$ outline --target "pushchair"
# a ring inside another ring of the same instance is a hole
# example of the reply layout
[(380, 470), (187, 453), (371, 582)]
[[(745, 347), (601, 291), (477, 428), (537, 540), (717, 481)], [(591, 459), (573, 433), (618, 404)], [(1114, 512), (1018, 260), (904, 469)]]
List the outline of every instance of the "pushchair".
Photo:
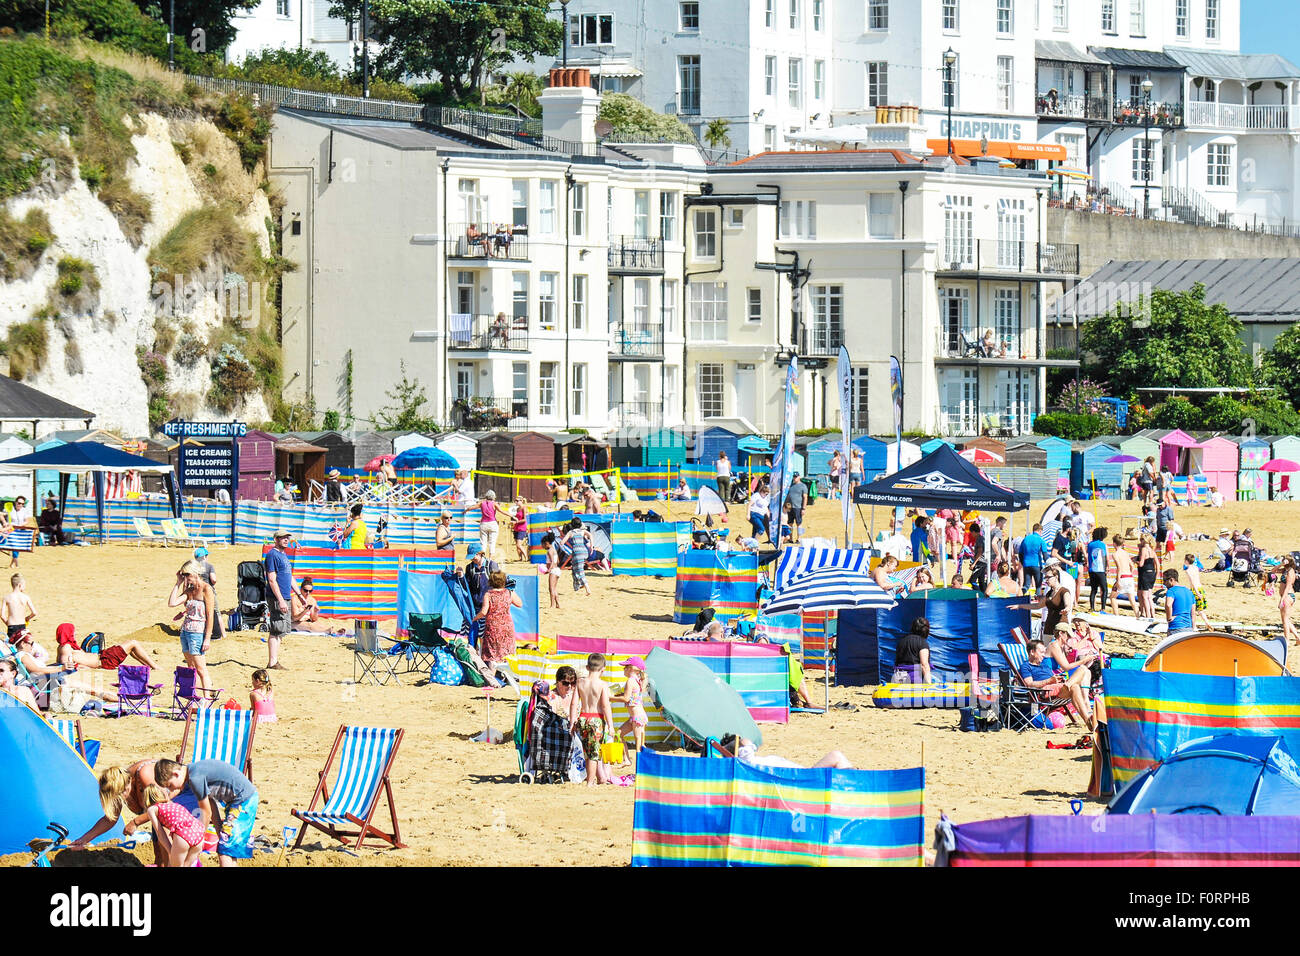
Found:
[(240, 619), (238, 628), (232, 625), (232, 630), (267, 630), (269, 613), (268, 592), (264, 565), (259, 561), (245, 561), (239, 563), (237, 569), (237, 603), (236, 610)]
[(1237, 539), (1229, 556), (1230, 564), (1230, 576), (1226, 586), (1233, 587), (1237, 584), (1241, 584), (1246, 588), (1253, 587), (1262, 571), (1261, 564), (1263, 554), (1262, 550), (1255, 547), (1249, 538), (1242, 537)]
[(745, 472), (741, 472), (736, 475), (731, 484), (729, 496), (730, 503), (745, 504), (749, 498), (749, 475)]
[(529, 697), (520, 701), (516, 711), (514, 737), (519, 765), (519, 783), (562, 783), (570, 781), (572, 770), (585, 774), (580, 745), (572, 732), (567, 718), (555, 713), (538, 687), (546, 682), (535, 682)]

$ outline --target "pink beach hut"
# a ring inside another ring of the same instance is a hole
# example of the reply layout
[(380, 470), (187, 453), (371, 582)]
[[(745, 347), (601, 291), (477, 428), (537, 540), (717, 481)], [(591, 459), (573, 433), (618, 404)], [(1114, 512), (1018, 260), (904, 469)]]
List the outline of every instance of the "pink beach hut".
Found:
[(1183, 465), (1182, 454), (1185, 449), (1193, 447), (1198, 444), (1196, 439), (1179, 429), (1176, 429), (1159, 438), (1160, 453), (1159, 460), (1162, 469), (1166, 468), (1174, 474), (1187, 474), (1179, 469)]
[(1189, 476), (1198, 473), (1205, 475), (1209, 486), (1214, 487), (1228, 500), (1233, 500), (1236, 496), (1240, 448), (1231, 439), (1221, 436), (1217, 436), (1183, 450), (1182, 462), (1185, 466), (1183, 473)]

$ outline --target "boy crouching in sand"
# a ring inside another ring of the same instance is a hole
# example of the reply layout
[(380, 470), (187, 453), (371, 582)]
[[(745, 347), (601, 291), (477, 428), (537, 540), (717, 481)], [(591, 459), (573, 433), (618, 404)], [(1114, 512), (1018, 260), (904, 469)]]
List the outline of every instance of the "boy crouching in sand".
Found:
[(258, 803), (258, 792), (252, 783), (231, 764), (218, 760), (200, 760), (187, 765), (164, 759), (155, 762), (154, 775), (158, 785), (177, 791), (188, 789), (198, 801), (200, 821), (205, 831), (211, 819), (221, 818), (217, 856), (222, 867), (236, 866), (236, 859), (249, 859), (252, 855), (252, 838)]
[(600, 746), (607, 739), (612, 739), (614, 726), (609, 690), (601, 676), (606, 662), (602, 654), (594, 653), (589, 655), (587, 663), (587, 675), (578, 680), (570, 705), (569, 719), (582, 744), (586, 765), (586, 781), (588, 786), (612, 782), (608, 770), (600, 760)]

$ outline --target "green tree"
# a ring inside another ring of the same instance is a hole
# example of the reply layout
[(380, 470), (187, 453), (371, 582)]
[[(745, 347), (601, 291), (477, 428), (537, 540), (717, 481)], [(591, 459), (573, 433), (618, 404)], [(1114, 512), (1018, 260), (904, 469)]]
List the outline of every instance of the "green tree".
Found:
[(384, 430), (435, 432), (439, 430), (437, 422), (423, 411), (428, 400), (423, 388), (418, 382), (408, 379), (404, 362), (400, 362), (400, 379), (386, 394), (390, 404), (376, 411), (373, 421), (377, 428)]
[[(454, 0), (369, 0), (370, 37), (381, 47), (371, 61), (375, 75), (391, 80), (436, 75), (449, 99), (464, 100), (477, 95), (484, 74), (519, 57), (530, 61), (537, 55), (554, 56), (560, 49), (563, 25), (549, 17), (549, 0), (517, 0), (503, 4), (458, 2)], [(330, 7), (331, 15), (359, 23), (362, 0), (336, 0)]]
[(620, 93), (607, 93), (602, 95), (598, 117), (610, 123), (616, 133), (634, 136), (643, 136), (652, 141), (664, 141), (686, 143), (695, 143), (694, 138), (689, 128), (675, 116), (658, 113), (628, 94)]
[(1202, 412), (1186, 398), (1181, 396), (1173, 396), (1151, 410), (1154, 427), (1165, 429), (1181, 429), (1185, 431), (1202, 428), (1204, 422)]
[(509, 72), (502, 94), (504, 101), (512, 103), (528, 114), (536, 114), (539, 109), (539, 97), (544, 87), (541, 77), (525, 71)]
[(276, 76), (282, 71), (313, 79), (335, 81), (340, 79), (340, 71), (328, 54), (322, 51), (269, 48), (246, 56), (240, 65), (241, 71), (251, 79), (257, 80), (263, 72)]
[(724, 118), (716, 118), (708, 122), (702, 138), (711, 149), (720, 150), (730, 147), (732, 142), (729, 133), (730, 121)]
[(1181, 387), (1185, 388), (1240, 387), (1252, 385), (1252, 366), (1241, 338), (1242, 324), (1222, 305), (1206, 305), (1204, 285), (1198, 283), (1190, 290), (1178, 293), (1160, 290), (1130, 307), (1124, 306), (1084, 323), (1081, 330), (1082, 347), (1097, 357), (1099, 366), (1108, 373), (1110, 394), (1123, 395), (1139, 387)]
[(1267, 350), (1262, 357), (1260, 372), (1262, 380), (1267, 384), (1276, 388), (1282, 397), (1293, 406), (1300, 404), (1300, 324), (1289, 326), (1278, 338), (1271, 349)]
[[(199, 53), (214, 53), (224, 49), (234, 40), (238, 28), (231, 22), (235, 14), (256, 8), (261, 0), (174, 0), (176, 42), (177, 49), (184, 47)], [(134, 0), (140, 11), (165, 27), (169, 24), (172, 8), (171, 0)]]
[(1210, 430), (1234, 434), (1240, 432), (1247, 417), (1245, 406), (1239, 401), (1227, 395), (1213, 395), (1205, 401), (1201, 411), (1202, 415), (1203, 427)]

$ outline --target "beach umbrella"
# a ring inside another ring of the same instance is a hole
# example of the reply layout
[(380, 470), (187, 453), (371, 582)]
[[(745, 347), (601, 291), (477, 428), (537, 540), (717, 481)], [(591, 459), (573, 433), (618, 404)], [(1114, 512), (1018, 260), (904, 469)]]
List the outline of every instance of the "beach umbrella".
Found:
[(390, 454), (375, 457), (365, 465), (364, 470), (373, 472), (382, 470), (383, 465), (392, 462), (395, 456)]
[(1141, 460), (1136, 457), (1124, 454), (1119, 454), (1105, 459), (1105, 463), (1135, 463)]
[(761, 733), (738, 692), (697, 659), (678, 654), (659, 648), (653, 648), (645, 660), (649, 689), (672, 724), (689, 738), (701, 743), (708, 737), (720, 739), (729, 733), (749, 738), (756, 746), (762, 743)]
[(392, 461), (393, 468), (401, 470), (420, 469), (433, 469), (453, 472), (460, 467), (457, 460), (444, 450), (433, 446), (419, 446), (407, 450), (396, 456)]
[(1093, 177), (1084, 170), (1063, 166), (1061, 167), (1055, 167), (1047, 171), (1049, 175), (1053, 175), (1080, 180), (1091, 180)]
[(779, 589), (762, 612), (769, 615), (797, 612), (813, 612), (865, 608), (887, 609), (895, 604), (894, 598), (864, 572), (832, 567), (824, 567), (789, 578)]
[(1292, 816), (1300, 814), (1300, 772), (1282, 737), (1227, 734), (1191, 740), (1175, 749), (1170, 755), (1135, 778), (1108, 804), (1108, 814), (1182, 813), (1233, 816)]
[(959, 456), (976, 465), (1000, 465), (1005, 464), (1005, 458), (992, 451), (978, 447), (965, 449), (959, 452)]
[(1291, 473), (1300, 471), (1300, 464), (1292, 460), (1284, 459), (1275, 459), (1266, 463), (1261, 470), (1274, 473)]

